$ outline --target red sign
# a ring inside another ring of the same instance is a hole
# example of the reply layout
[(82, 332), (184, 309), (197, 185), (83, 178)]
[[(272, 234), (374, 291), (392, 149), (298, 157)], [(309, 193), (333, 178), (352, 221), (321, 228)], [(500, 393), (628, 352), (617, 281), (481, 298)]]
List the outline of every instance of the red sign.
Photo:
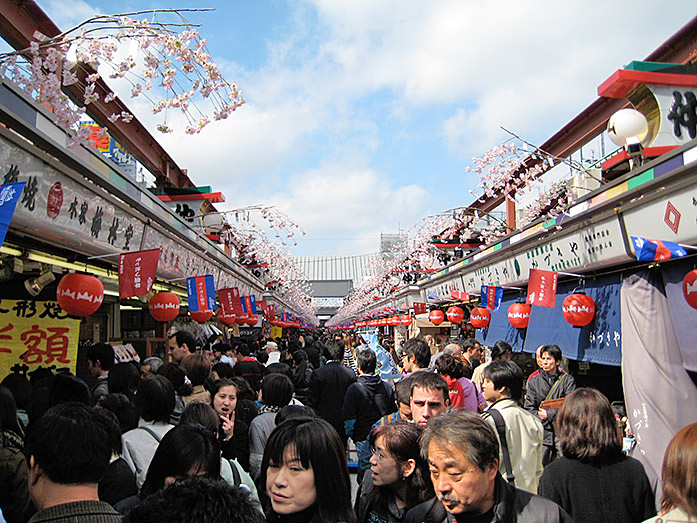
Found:
[(229, 288), (227, 289), (220, 289), (218, 292), (218, 296), (225, 315), (229, 315), (233, 314), (237, 316), (242, 313), (242, 310), (238, 288)]
[(136, 296), (144, 296), (150, 292), (154, 283), (160, 255), (160, 249), (155, 249), (135, 252), (131, 253), (121, 254), (119, 262), (119, 295), (120, 299)]
[(530, 269), (529, 280), (526, 303), (533, 305), (555, 308), (555, 304), (557, 288), (557, 282), (558, 276), (557, 272), (534, 269)]
[(413, 305), (414, 313), (415, 315), (420, 314), (426, 313), (427, 311), (427, 303), (415, 302)]

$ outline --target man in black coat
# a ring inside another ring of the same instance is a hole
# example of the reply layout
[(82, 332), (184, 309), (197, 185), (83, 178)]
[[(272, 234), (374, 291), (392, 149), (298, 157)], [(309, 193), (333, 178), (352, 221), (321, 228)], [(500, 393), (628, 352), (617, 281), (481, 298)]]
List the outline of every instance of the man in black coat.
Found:
[(356, 445), (358, 459), (357, 482), (361, 485), (364, 473), (372, 466), (369, 461), (372, 454), (370, 446), (369, 437), (373, 424), (382, 417), (397, 410), (394, 388), (375, 374), (377, 363), (376, 354), (368, 348), (358, 352), (357, 359), (359, 374), (357, 381), (349, 386), (346, 393), (342, 411), (346, 433), (352, 438)]
[(344, 428), (344, 420), (342, 414), (342, 409), (346, 392), (349, 386), (356, 381), (356, 375), (351, 369), (343, 365), (344, 347), (335, 341), (327, 342), (326, 350), (330, 359), (327, 363), (315, 371), (312, 375), (310, 383), (310, 394), (312, 401), (312, 406), (320, 416), (330, 423), (337, 431), (345, 446), (347, 439)]

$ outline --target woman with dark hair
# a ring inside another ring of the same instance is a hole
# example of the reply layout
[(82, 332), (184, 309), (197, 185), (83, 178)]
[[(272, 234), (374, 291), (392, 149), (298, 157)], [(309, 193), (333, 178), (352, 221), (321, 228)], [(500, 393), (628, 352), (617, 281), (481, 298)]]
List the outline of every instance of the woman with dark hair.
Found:
[(173, 386), (175, 391), (175, 405), (171, 417), (170, 422), (174, 425), (178, 424), (180, 415), (186, 405), (184, 398), (192, 393), (192, 388), (191, 384), (188, 380), (185, 371), (176, 364), (172, 362), (167, 362), (160, 366), (156, 374), (163, 376), (168, 379)]
[(139, 487), (143, 484), (148, 470), (149, 465), (161, 440), (167, 432), (174, 427), (169, 422), (175, 403), (175, 397), (174, 388), (169, 380), (163, 376), (157, 375), (141, 381), (136, 394), (136, 405), (140, 413), (138, 427), (125, 433), (122, 437), (123, 443), (123, 458), (136, 475), (137, 482)]
[(254, 391), (247, 380), (244, 377), (236, 376), (231, 378), (237, 387), (237, 404), (235, 409), (236, 413), (236, 419), (244, 421), (249, 426), (254, 418), (258, 415), (259, 408), (257, 401), (258, 393)]
[(14, 397), (8, 388), (0, 385), (0, 486), (0, 508), (5, 519), (9, 523), (22, 523), (27, 520), (30, 514), (31, 506), (29, 488), (29, 472), (26, 460), (22, 452), (24, 445), (24, 435), (18, 420)]
[(356, 517), (351, 505), (351, 491), (344, 447), (336, 431), (324, 420), (306, 418), (288, 419), (273, 430), (267, 442), (263, 457), (261, 474), (258, 484), (261, 499), (268, 523), (293, 523), (356, 523)]
[(236, 383), (229, 379), (222, 379), (215, 382), (211, 394), (211, 405), (218, 416), (219, 427), (218, 432), (223, 457), (227, 459), (236, 459), (245, 470), (249, 471), (249, 426), (241, 419), (237, 418), (236, 412), (238, 388)]
[(665, 452), (662, 469), (662, 480), (663, 494), (660, 515), (647, 521), (647, 523), (674, 522), (697, 522), (697, 423), (692, 423), (679, 430), (670, 442)]
[(135, 404), (135, 392), (141, 380), (139, 371), (133, 363), (119, 363), (112, 366), (109, 370), (107, 381), (109, 393), (118, 393), (125, 394), (132, 403)]
[(185, 372), (192, 385), (192, 392), (183, 398), (187, 404), (197, 402), (209, 404), (211, 400), (211, 394), (205, 389), (204, 384), (211, 371), (211, 364), (208, 358), (202, 354), (192, 354), (185, 357), (181, 362), (180, 366)]
[(214, 433), (200, 425), (191, 425), (187, 424), (174, 427), (164, 435), (149, 465), (146, 478), (138, 495), (127, 498), (116, 504), (115, 509), (123, 514), (127, 514), (140, 500), (163, 489), (172, 484), (184, 481), (190, 478), (203, 476), (216, 480), (220, 480), (220, 451)]
[(27, 427), (29, 422), (28, 411), (32, 392), (32, 388), (31, 384), (24, 374), (14, 372), (8, 375), (2, 380), (1, 385), (7, 387), (11, 392), (14, 398), (17, 409), (17, 415), (21, 423), (23, 428)]
[(372, 453), (370, 460), (371, 466), (371, 474), (365, 474), (357, 506), (359, 523), (374, 521), (398, 523), (403, 521), (407, 511), (414, 506), (433, 497), (434, 493), (429, 476), (427, 463), (421, 458), (418, 442), (420, 431), (414, 424), (402, 421), (373, 428), (370, 437)]
[[(227, 459), (221, 455), (220, 472), (220, 477), (233, 486), (247, 489), (250, 493), (252, 499), (261, 512), (256, 487), (252, 478), (242, 467), (240, 463), (235, 459)], [(215, 433), (220, 442), (219, 423), (219, 416), (211, 406), (200, 403), (190, 403), (184, 410), (181, 417), (180, 425), (201, 425)]]
[(538, 494), (556, 502), (578, 523), (623, 523), (640, 522), (656, 514), (655, 501), (649, 481), (640, 462), (623, 454), (620, 428), (609, 401), (603, 394), (592, 388), (580, 388), (568, 395), (555, 420), (555, 431), (558, 436), (562, 457), (548, 464), (541, 477)]
[(307, 353), (303, 350), (297, 350), (292, 354), (293, 366), (292, 371), (293, 375), (292, 377), (295, 393), (295, 398), (304, 405), (310, 403), (310, 381), (312, 374), (312, 366), (309, 361)]
[(96, 406), (112, 412), (117, 418), (120, 428), (122, 434), (137, 427), (138, 417), (134, 406), (126, 395), (122, 393), (111, 393), (101, 396), (97, 399)]

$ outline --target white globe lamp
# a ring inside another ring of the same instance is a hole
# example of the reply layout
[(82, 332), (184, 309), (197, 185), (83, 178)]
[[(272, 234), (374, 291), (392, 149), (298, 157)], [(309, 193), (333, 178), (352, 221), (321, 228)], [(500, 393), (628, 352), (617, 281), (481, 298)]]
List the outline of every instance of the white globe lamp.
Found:
[(625, 147), (629, 143), (641, 143), (646, 137), (649, 130), (648, 122), (645, 116), (639, 111), (635, 109), (622, 109), (611, 116), (608, 122), (607, 131), (608, 129), (608, 136), (613, 143), (620, 147)]

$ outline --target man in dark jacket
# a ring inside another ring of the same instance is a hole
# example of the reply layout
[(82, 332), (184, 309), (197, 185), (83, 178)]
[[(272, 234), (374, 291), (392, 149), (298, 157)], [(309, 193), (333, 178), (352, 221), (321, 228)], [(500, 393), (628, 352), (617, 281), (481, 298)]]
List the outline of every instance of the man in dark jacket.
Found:
[(508, 485), (498, 471), (499, 444), (492, 428), (477, 415), (467, 412), (450, 412), (433, 419), (425, 429), (420, 441), (422, 455), (427, 455), (433, 486), (437, 497), (416, 506), (407, 513), (404, 523), (435, 523), (477, 521), (530, 523), (542, 522), (553, 523), (572, 523), (572, 518), (554, 502)]
[(351, 369), (343, 365), (344, 347), (335, 341), (327, 342), (326, 350), (330, 359), (312, 374), (310, 385), (310, 394), (312, 402), (312, 406), (322, 418), (329, 422), (337, 431), (345, 446), (347, 439), (344, 428), (342, 410), (347, 388), (356, 381), (356, 375)]
[(373, 424), (382, 417), (397, 410), (396, 404), (395, 393), (392, 387), (375, 374), (377, 363), (376, 355), (370, 348), (359, 351), (357, 358), (359, 373), (357, 381), (348, 387), (342, 409), (346, 434), (353, 439), (356, 445), (358, 460), (357, 480), (359, 485), (362, 483), (363, 475), (370, 467), (371, 450), (368, 438)]
[(541, 421), (544, 431), (543, 443), (544, 447), (542, 463), (544, 467), (557, 457), (557, 450), (553, 423), (558, 412), (558, 408), (542, 408), (543, 401), (563, 398), (575, 390), (576, 386), (574, 377), (558, 368), (562, 358), (561, 349), (555, 345), (546, 345), (541, 348), (541, 355), (540, 359), (541, 369), (538, 375), (529, 380), (523, 408), (538, 416)]
[(308, 335), (304, 337), (305, 341), (305, 345), (303, 349), (306, 352), (308, 360), (316, 371), (320, 366), (320, 352), (316, 346), (315, 340), (312, 336)]

